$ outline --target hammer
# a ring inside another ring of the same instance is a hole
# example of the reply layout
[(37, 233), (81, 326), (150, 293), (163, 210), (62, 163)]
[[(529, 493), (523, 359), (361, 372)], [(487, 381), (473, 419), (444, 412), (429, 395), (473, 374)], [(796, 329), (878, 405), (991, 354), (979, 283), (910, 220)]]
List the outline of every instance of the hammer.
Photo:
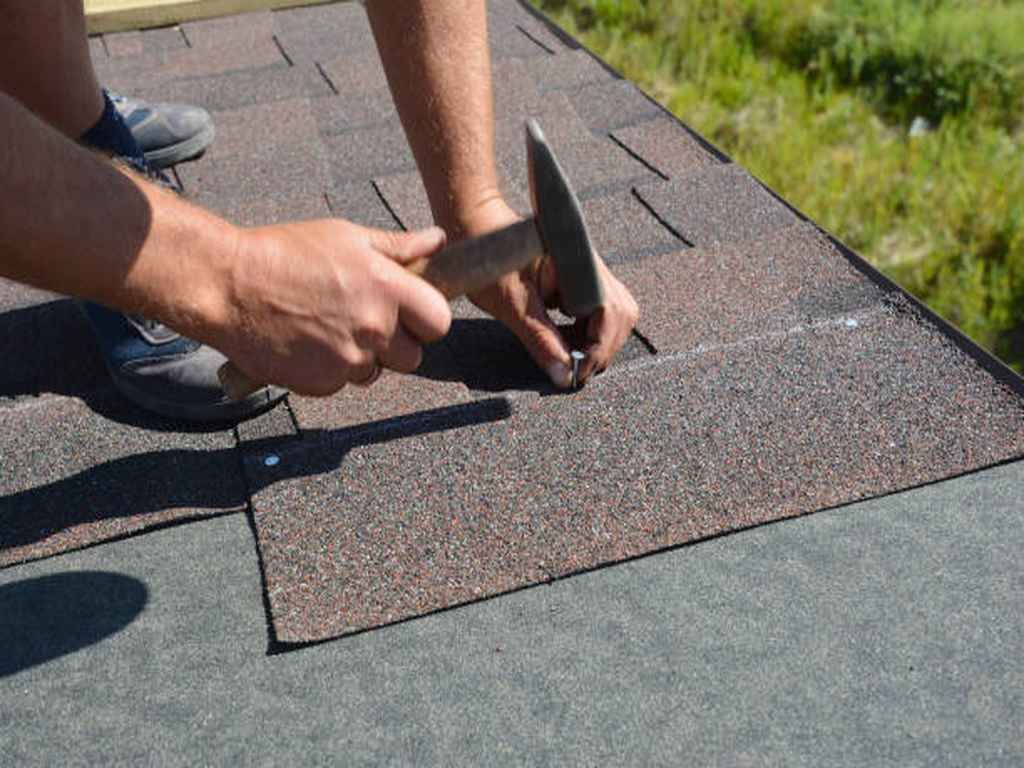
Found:
[[(552, 257), (557, 275), (562, 310), (573, 317), (588, 317), (604, 303), (592, 245), (577, 197), (536, 120), (526, 122), (526, 142), (530, 194), (533, 217), (479, 237), (459, 241), (430, 256), (412, 262), (405, 267), (429, 282), (449, 300), (480, 290), (494, 283), (506, 274), (520, 270), (546, 256)], [(217, 372), (224, 390), (232, 400), (241, 400), (265, 386), (253, 381), (229, 361)]]

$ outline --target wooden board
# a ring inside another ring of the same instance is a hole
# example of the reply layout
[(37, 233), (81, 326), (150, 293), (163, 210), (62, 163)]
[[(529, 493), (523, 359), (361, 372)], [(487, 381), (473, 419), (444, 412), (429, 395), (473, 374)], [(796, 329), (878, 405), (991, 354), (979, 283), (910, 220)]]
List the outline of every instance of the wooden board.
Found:
[(164, 26), (199, 19), (228, 15), (243, 12), (325, 3), (331, 0), (84, 0), (89, 34), (94, 34)]

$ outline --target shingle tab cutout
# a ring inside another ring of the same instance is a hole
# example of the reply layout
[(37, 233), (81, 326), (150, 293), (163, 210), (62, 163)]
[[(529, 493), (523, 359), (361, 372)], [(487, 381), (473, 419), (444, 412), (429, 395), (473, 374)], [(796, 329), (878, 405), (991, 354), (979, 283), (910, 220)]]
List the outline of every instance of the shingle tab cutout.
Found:
[[(3, 563), (60, 552), (173, 521), (253, 507), (274, 630), (280, 640), (299, 642), (327, 638), (447, 607), (702, 537), (955, 475), (1022, 454), (1022, 402), (889, 289), (870, 281), (822, 235), (735, 165), (518, 2), (495, 0), (487, 5), (492, 44), (498, 161), (514, 205), (527, 199), (523, 120), (537, 116), (581, 199), (598, 248), (641, 303), (640, 324), (611, 370), (576, 394), (556, 394), (509, 331), (464, 301), (455, 302), (452, 334), (427, 350), (423, 367), (412, 376), (386, 376), (368, 391), (351, 387), (324, 401), (300, 398), (234, 430), (189, 431), (142, 417), (117, 400), (70, 301), (0, 284), (0, 353), (11, 362), (0, 374), (0, 554)], [(213, 112), (219, 138), (203, 159), (177, 168), (189, 195), (245, 225), (332, 213), (383, 229), (427, 223), (428, 212), (411, 153), (383, 80), (365, 11), (359, 3), (332, 3), (91, 39), (90, 50), (105, 85), (142, 98), (198, 103)], [(77, 364), (51, 350), (74, 348)]]
[(719, 347), (698, 355), (665, 356), (639, 368), (624, 368), (574, 395), (529, 400), (505, 419), (493, 421), (486, 410), (463, 414), (465, 423), (452, 427), (443, 416), (407, 428), (295, 446), (273, 469), (251, 460), (246, 466), (255, 478), (254, 508), (277, 637), (284, 642), (317, 640), (392, 622), (703, 537), (919, 484), (1020, 455), (1024, 445), (1024, 419), (1019, 400), (908, 309), (879, 306), (850, 327), (845, 321), (829, 321), (757, 342)]

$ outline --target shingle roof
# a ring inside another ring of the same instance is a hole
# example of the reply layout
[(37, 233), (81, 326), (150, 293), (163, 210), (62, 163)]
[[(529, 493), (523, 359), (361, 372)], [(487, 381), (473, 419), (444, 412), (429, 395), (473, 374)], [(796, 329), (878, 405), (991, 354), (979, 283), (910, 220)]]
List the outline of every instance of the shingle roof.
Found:
[[(251, 509), (274, 636), (286, 644), (319, 640), (395, 621), (733, 530), (920, 485), (1020, 457), (1024, 442), (1019, 380), (922, 309), (744, 171), (518, 2), (491, 3), (499, 166), (510, 201), (528, 210), (522, 128), (526, 116), (537, 116), (582, 199), (595, 242), (641, 303), (641, 324), (614, 368), (577, 394), (555, 394), (506, 330), (463, 301), (456, 304), (453, 329), (415, 376), (390, 376), (367, 392), (348, 390), (329, 400), (299, 399), (237, 429), (194, 431), (135, 412), (114, 398), (69, 301), (0, 283), (0, 355), (13, 362), (1, 372), (0, 565), (38, 558), (179, 520)], [(187, 195), (243, 225), (334, 214), (379, 227), (417, 227), (430, 221), (426, 198), (392, 105), (361, 6), (340, 4), (190, 23), (179, 28), (107, 35), (93, 50), (103, 83), (133, 95), (198, 103), (213, 111), (219, 139), (201, 160), (176, 169)], [(53, 351), (73, 345), (82, 356), (58, 367)]]

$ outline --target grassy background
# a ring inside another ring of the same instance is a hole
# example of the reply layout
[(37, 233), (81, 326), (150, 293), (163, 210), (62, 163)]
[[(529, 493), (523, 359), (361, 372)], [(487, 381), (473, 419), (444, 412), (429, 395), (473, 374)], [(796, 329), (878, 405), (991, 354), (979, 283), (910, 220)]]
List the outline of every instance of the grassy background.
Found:
[(1024, 0), (531, 0), (602, 57), (777, 191), (1020, 372), (1024, 368), (1024, 132)]

